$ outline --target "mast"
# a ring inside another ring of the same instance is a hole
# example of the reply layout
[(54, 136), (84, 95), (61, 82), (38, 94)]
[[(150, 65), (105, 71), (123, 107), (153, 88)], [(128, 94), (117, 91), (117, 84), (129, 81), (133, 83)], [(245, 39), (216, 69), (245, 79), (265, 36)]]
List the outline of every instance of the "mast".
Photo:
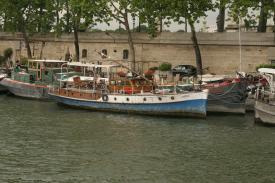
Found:
[(239, 72), (242, 72), (242, 49), (241, 34), (241, 19), (239, 14)]

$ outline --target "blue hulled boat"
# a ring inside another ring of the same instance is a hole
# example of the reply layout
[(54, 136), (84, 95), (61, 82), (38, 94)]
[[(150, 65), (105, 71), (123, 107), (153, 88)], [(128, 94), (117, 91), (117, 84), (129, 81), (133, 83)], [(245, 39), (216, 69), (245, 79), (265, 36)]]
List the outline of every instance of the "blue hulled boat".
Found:
[[(75, 63), (67, 63), (70, 65), (80, 66), (89, 71), (93, 71), (94, 80), (84, 81), (78, 76), (73, 79), (74, 82), (68, 83), (66, 79), (62, 84), (61, 80), (59, 87), (51, 87), (48, 94), (50, 97), (59, 103), (74, 107), (95, 110), (110, 111), (132, 113), (162, 115), (197, 117), (202, 118), (206, 117), (207, 101), (208, 91), (188, 91), (180, 93), (172, 93), (162, 94), (158, 93), (157, 94), (153, 86), (151, 92), (145, 92), (141, 89), (138, 93), (133, 87), (132, 93), (124, 91), (125, 87), (120, 85), (119, 78), (116, 79), (119, 90), (113, 90), (115, 84), (109, 82), (115, 82), (110, 76), (114, 77), (114, 73), (103, 74), (103, 70), (105, 69), (109, 72), (112, 66), (104, 65), (85, 64)], [(97, 76), (107, 75), (111, 78), (102, 80)]]

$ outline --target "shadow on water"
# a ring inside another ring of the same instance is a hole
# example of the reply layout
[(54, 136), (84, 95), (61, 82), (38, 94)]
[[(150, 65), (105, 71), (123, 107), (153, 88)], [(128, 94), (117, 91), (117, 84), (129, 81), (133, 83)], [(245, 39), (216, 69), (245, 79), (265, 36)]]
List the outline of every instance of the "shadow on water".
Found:
[(6, 105), (6, 109), (12, 107), (14, 112), (15, 111), (20, 114), (25, 113), (29, 113), (33, 115), (48, 116), (52, 116), (58, 119), (63, 118), (75, 116), (79, 116), (81, 118), (88, 118), (92, 120), (99, 118), (114, 122), (123, 123), (136, 123), (167, 124), (174, 125), (172, 124), (191, 125), (214, 125), (218, 126), (239, 127), (253, 127), (254, 123), (253, 113), (249, 113), (246, 115), (219, 114), (210, 113), (206, 119), (201, 119), (193, 118), (164, 116), (148, 115), (134, 114), (100, 111), (94, 111), (86, 109), (73, 108), (69, 106), (61, 104), (58, 104), (53, 101), (43, 101), (27, 99), (20, 97), (16, 97), (12, 95), (9, 94), (5, 95), (0, 95), (0, 101), (2, 101), (2, 105)]

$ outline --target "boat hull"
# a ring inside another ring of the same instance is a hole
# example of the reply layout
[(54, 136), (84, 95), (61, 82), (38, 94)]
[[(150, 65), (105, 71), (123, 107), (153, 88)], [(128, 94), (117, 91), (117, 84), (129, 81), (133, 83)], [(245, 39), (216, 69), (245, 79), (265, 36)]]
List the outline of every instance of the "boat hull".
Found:
[[(108, 95), (108, 101), (102, 101), (102, 99), (98, 100), (92, 100), (82, 99), (64, 96), (59, 95), (51, 93), (49, 93), (50, 98), (51, 98), (58, 102), (69, 106), (94, 110), (112, 111), (117, 112), (136, 113), (140, 114), (161, 115), (184, 116), (191, 117), (204, 118), (206, 117), (207, 95), (206, 93), (201, 93), (205, 96), (191, 99), (191, 97), (185, 100), (172, 102), (156, 102), (154, 99), (155, 96), (139, 96), (125, 95), (121, 96), (115, 95)], [(147, 102), (138, 102), (141, 98), (142, 100), (147, 97)], [(112, 99), (114, 99), (118, 101), (122, 100), (125, 102), (116, 102)], [(127, 103), (125, 99), (130, 99)], [(164, 101), (167, 99), (163, 98)], [(130, 102), (131, 101), (137, 101), (135, 102)]]
[(209, 89), (208, 104), (207, 111), (210, 112), (217, 112), (230, 113), (245, 114), (246, 108), (246, 100), (247, 96), (246, 91), (246, 82), (244, 81), (240, 81), (242, 82), (233, 83), (229, 84), (231, 85), (206, 88)]
[(48, 99), (48, 87), (46, 86), (33, 84), (25, 83), (17, 81), (8, 78), (4, 78), (0, 83), (2, 86), (6, 87), (9, 92), (17, 96), (26, 98), (37, 99)]
[(260, 122), (264, 124), (271, 125), (275, 125), (275, 105), (273, 105), (266, 103), (257, 100), (255, 103), (255, 122)]
[(0, 85), (0, 93), (7, 92), (8, 91), (7, 88), (3, 87), (5, 86)]
[[(0, 82), (0, 92), (0, 93), (7, 92), (8, 91), (6, 87), (2, 86), (1, 84)], [(1, 80), (2, 80), (7, 76), (4, 74), (0, 74), (0, 81), (1, 82)]]

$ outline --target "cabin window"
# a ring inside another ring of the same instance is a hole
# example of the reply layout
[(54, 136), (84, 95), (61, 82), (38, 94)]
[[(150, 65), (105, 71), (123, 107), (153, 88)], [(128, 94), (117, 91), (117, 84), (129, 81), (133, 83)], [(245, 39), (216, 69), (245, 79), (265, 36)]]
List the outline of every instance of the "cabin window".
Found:
[(87, 49), (83, 49), (82, 52), (82, 58), (87, 58)]
[(108, 49), (103, 49), (102, 52), (103, 56), (102, 54), (102, 58), (107, 58), (108, 53), (107, 50)]
[(123, 59), (128, 59), (129, 55), (129, 50), (125, 49), (124, 51), (123, 49)]

